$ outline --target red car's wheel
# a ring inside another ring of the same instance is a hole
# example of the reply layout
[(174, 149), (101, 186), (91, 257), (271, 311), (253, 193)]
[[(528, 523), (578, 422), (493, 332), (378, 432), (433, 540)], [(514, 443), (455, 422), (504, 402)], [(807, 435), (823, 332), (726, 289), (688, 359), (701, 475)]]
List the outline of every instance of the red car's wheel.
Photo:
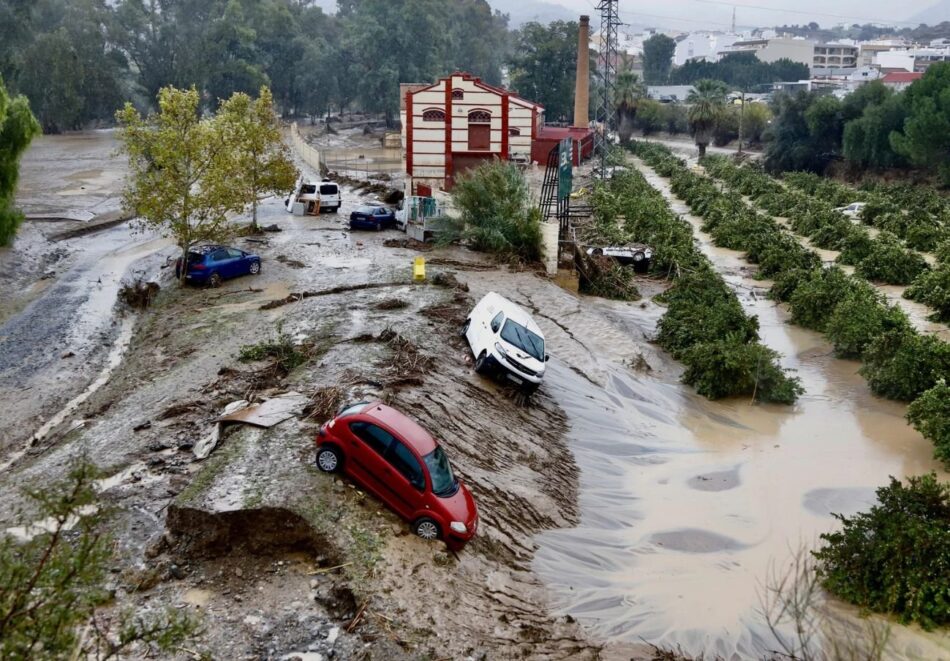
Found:
[(340, 452), (335, 448), (331, 446), (323, 446), (318, 451), (316, 458), (317, 467), (323, 472), (332, 473), (337, 472), (342, 464), (342, 458)]
[(441, 534), (438, 524), (434, 520), (424, 517), (417, 520), (413, 525), (413, 530), (416, 535), (423, 539), (430, 541), (439, 539)]

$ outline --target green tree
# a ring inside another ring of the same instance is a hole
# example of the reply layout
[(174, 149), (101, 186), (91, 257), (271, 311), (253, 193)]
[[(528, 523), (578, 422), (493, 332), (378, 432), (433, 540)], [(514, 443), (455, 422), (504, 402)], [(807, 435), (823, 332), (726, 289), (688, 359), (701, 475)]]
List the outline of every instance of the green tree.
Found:
[[(644, 136), (663, 130), (667, 128), (667, 117), (664, 109), (664, 105), (655, 100), (647, 99), (643, 99), (639, 104), (635, 120), (635, 126), (641, 130)], [(624, 139), (623, 125), (621, 122), (621, 130), (620, 135), (622, 142)]]
[[(890, 134), (903, 129), (907, 115), (902, 96), (891, 93), (887, 88), (883, 88), (886, 93), (879, 103), (869, 104), (862, 111), (861, 116), (848, 122), (844, 128), (842, 153), (848, 163), (860, 169), (873, 168), (879, 169), (905, 167), (908, 162), (902, 155), (895, 151), (890, 139)], [(850, 97), (846, 97), (846, 104)]]
[(636, 74), (630, 71), (622, 71), (617, 77), (614, 89), (614, 105), (618, 120), (618, 131), (621, 143), (628, 144), (634, 128), (634, 122), (639, 105), (646, 94), (646, 90)]
[(724, 84), (718, 81), (708, 80), (699, 80), (695, 85), (695, 89), (688, 95), (687, 102), (690, 106), (688, 112), (688, 119), (691, 133), (699, 150), (699, 157), (703, 158), (715, 128), (724, 111), (725, 106), (726, 88)]
[(669, 78), (676, 45), (675, 41), (667, 35), (661, 34), (655, 34), (643, 42), (643, 61), (644, 79), (647, 84), (655, 85), (666, 84)]
[(950, 467), (950, 385), (943, 379), (932, 388), (926, 391), (909, 405), (906, 416), (909, 422), (926, 438), (932, 441), (935, 446), (935, 457), (943, 462), (945, 466)]
[(512, 87), (522, 96), (544, 106), (548, 121), (567, 121), (572, 116), (576, 65), (576, 51), (578, 24), (574, 22), (555, 21), (545, 26), (538, 23), (526, 23), (515, 35), (514, 53), (510, 60)]
[(835, 515), (842, 525), (842, 530), (820, 535), (825, 545), (814, 554), (819, 563), (818, 571), (825, 587), (835, 595), (855, 605), (878, 612), (895, 614), (904, 622), (917, 622), (926, 628), (950, 624), (950, 601), (946, 597), (948, 568), (950, 564), (950, 485), (941, 482), (932, 474), (909, 478), (906, 485), (891, 477), (890, 485), (877, 489), (877, 502), (870, 510), (851, 517)]
[(9, 534), (0, 535), (0, 657), (7, 659), (110, 659), (152, 645), (169, 654), (197, 631), (197, 623), (187, 615), (170, 610), (143, 616), (123, 611), (110, 628), (105, 619), (96, 617), (96, 608), (111, 600), (104, 583), (113, 544), (102, 531), (104, 517), (95, 488), (96, 471), (89, 463), (81, 460), (73, 466), (67, 479), (53, 486), (27, 490), (26, 494), (36, 512), (35, 524), (19, 515), (20, 540)]
[(838, 157), (840, 153), (844, 122), (841, 102), (836, 97), (829, 95), (815, 97), (805, 112), (805, 119), (809, 132), (809, 140), (814, 144), (819, 158), (824, 161), (829, 162)]
[(530, 262), (538, 262), (542, 256), (542, 242), (540, 212), (530, 203), (528, 184), (519, 170), (511, 163), (495, 160), (484, 163), (460, 176), (452, 191), (454, 205), (460, 212), (459, 218), (446, 234), (445, 240), (449, 241), (460, 238), (468, 241), (473, 249), (521, 259)]
[(757, 88), (778, 81), (795, 81), (809, 78), (809, 71), (806, 65), (783, 59), (770, 63), (760, 61), (753, 52), (727, 53), (717, 62), (690, 60), (680, 67), (674, 69), (670, 75), (670, 82), (674, 84), (691, 84), (703, 79), (721, 80), (728, 85), (742, 90), (753, 91)]
[(209, 67), (204, 84), (209, 97), (214, 101), (228, 98), (237, 91), (249, 94), (270, 83), (261, 66), (261, 58), (256, 46), (257, 33), (246, 19), (240, 0), (228, 0), (221, 15), (212, 20), (204, 36), (205, 60)]
[(288, 192), (293, 188), (298, 172), (291, 158), (289, 150), (282, 140), (281, 128), (278, 116), (275, 111), (271, 91), (266, 87), (262, 87), (255, 101), (243, 93), (237, 93), (222, 104), (219, 114), (223, 127), (233, 145), (234, 153), (232, 164), (236, 169), (232, 174), (235, 192), (252, 206), (252, 227), (257, 228), (257, 217), (258, 203), (267, 196)]
[(776, 99), (774, 105), (774, 117), (766, 136), (765, 165), (767, 170), (771, 172), (795, 171), (799, 170), (817, 172), (823, 172), (833, 154), (819, 140), (813, 137), (809, 124), (807, 112), (818, 95), (806, 92), (780, 94)]
[(2, 78), (0, 78), (0, 246), (9, 245), (15, 235), (17, 229), (23, 218), (22, 214), (14, 207), (14, 197), (18, 179), (20, 158), (32, 140), (40, 131), (40, 127), (30, 110), (28, 100), (23, 96), (18, 96), (11, 99), (5, 88)]
[(939, 174), (946, 186), (950, 186), (950, 63), (937, 63), (930, 67), (921, 79), (913, 83), (904, 93), (904, 103), (908, 113), (902, 132), (891, 132), (891, 143), (895, 150), (913, 163)]
[(744, 139), (752, 143), (761, 143), (772, 118), (772, 114), (767, 105), (763, 103), (752, 103), (746, 102), (742, 111), (743, 115), (743, 129)]
[[(226, 214), (241, 211), (250, 200), (235, 192), (234, 172), (238, 170), (233, 140), (221, 118), (200, 118), (200, 95), (195, 88), (183, 91), (168, 86), (159, 92), (157, 115), (144, 119), (130, 103), (117, 113), (123, 150), (129, 158), (130, 173), (124, 196), (126, 207), (140, 217), (146, 226), (157, 228), (174, 238), (181, 251), (182, 263), (187, 259), (188, 250), (200, 241), (222, 239), (230, 232)], [(181, 269), (180, 282), (184, 284), (187, 269)]]

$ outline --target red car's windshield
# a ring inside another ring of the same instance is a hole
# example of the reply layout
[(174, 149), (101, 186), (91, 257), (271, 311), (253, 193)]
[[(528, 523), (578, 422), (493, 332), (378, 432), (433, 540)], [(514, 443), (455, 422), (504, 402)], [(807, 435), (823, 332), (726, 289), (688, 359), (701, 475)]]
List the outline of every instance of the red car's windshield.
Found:
[(433, 492), (436, 496), (447, 497), (455, 494), (458, 489), (458, 483), (453, 474), (447, 456), (440, 446), (436, 446), (434, 450), (423, 457), (430, 474), (432, 481), (432, 488)]

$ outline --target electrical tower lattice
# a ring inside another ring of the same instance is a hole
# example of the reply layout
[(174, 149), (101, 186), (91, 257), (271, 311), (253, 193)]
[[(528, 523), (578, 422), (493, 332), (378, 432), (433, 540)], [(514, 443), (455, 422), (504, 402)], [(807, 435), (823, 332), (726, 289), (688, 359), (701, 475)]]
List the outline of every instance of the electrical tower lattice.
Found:
[(616, 79), (618, 60), (618, 30), (620, 25), (619, 12), (619, 0), (601, 0), (596, 7), (601, 13), (601, 40), (599, 52), (598, 65), (603, 86), (601, 99), (597, 117), (601, 129), (596, 134), (595, 150), (600, 159), (601, 177), (606, 175), (607, 157), (610, 149), (609, 136), (614, 117), (613, 104), (613, 90)]

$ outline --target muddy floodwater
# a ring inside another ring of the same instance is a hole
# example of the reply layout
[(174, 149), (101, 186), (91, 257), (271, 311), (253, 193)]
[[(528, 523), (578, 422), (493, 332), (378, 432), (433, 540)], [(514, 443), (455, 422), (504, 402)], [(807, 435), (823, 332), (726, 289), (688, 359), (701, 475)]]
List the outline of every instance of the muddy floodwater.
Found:
[[(691, 221), (704, 251), (739, 295), (747, 313), (758, 315), (763, 343), (783, 354), (782, 364), (799, 375), (807, 392), (795, 406), (752, 406), (746, 401), (709, 402), (680, 385), (635, 372), (611, 360), (613, 327), (585, 328), (584, 339), (601, 377), (593, 384), (554, 362), (546, 383), (569, 416), (574, 453), (581, 469), (580, 526), (541, 534), (535, 568), (554, 591), (557, 608), (578, 618), (604, 640), (636, 642), (642, 639), (690, 653), (737, 658), (760, 657), (777, 648), (758, 609), (771, 569), (783, 566), (800, 546), (816, 547), (819, 535), (838, 526), (831, 513), (851, 515), (874, 503), (874, 491), (892, 476), (901, 477), (933, 471), (948, 477), (932, 459), (932, 446), (904, 421), (905, 405), (873, 397), (857, 372), (859, 363), (834, 359), (832, 348), (819, 334), (788, 325), (786, 311), (765, 297), (769, 283), (751, 279), (739, 253), (714, 247), (682, 203), (672, 198), (673, 208)], [(894, 625), (891, 656), (911, 658), (950, 658), (950, 638)], [(647, 171), (649, 181), (668, 195), (666, 182)]]

